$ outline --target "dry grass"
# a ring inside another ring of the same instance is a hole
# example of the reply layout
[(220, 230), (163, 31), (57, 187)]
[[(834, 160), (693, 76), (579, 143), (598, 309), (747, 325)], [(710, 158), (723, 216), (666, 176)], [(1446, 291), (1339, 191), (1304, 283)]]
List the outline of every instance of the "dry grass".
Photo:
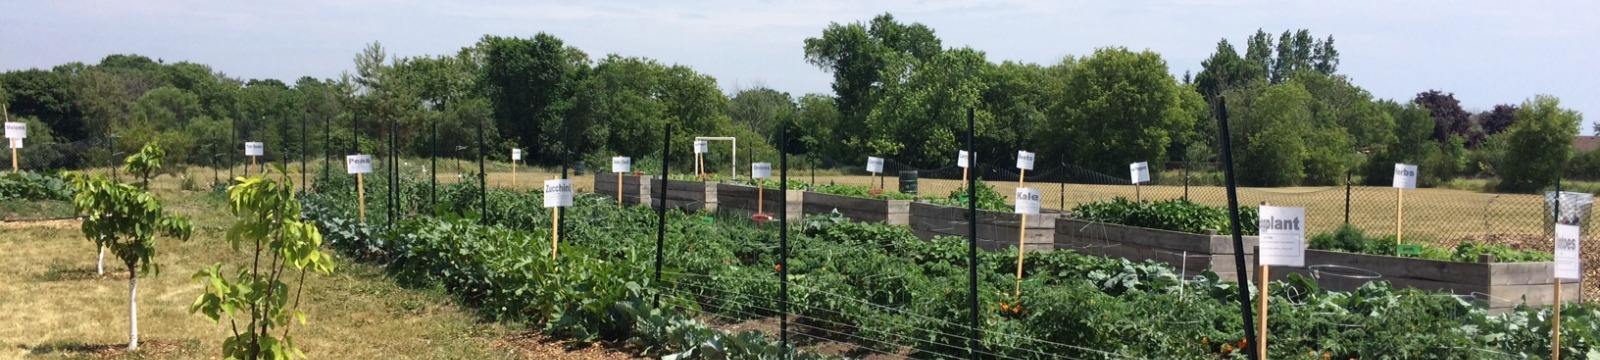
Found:
[[(122, 357), (116, 350), (127, 343), (127, 285), (125, 269), (111, 261), (107, 265), (108, 276), (95, 276), (95, 247), (83, 238), (73, 221), (35, 224), (8, 223), (0, 237), (0, 297), (0, 358), (42, 355), (76, 358)], [(294, 325), (293, 332), (307, 354), (314, 358), (354, 359), (371, 358), (451, 358), (492, 359), (520, 357), (517, 350), (495, 347), (497, 340), (514, 332), (504, 325), (481, 323), (475, 316), (457, 306), (437, 289), (403, 289), (372, 266), (342, 262), (338, 270), (328, 276), (308, 276), (302, 305), (310, 320), (309, 325)], [(223, 203), (200, 194), (158, 191), (169, 207), (196, 220), (196, 237), (188, 242), (160, 239), (156, 261), (164, 266), (160, 275), (140, 278), (139, 318), (141, 338), (149, 342), (134, 357), (190, 359), (216, 358), (228, 327), (188, 313), (186, 308), (203, 290), (188, 277), (202, 266), (216, 262), (236, 262), (241, 255), (228, 250), (223, 229), (232, 219), (221, 211)], [(158, 182), (158, 189), (172, 185)]]

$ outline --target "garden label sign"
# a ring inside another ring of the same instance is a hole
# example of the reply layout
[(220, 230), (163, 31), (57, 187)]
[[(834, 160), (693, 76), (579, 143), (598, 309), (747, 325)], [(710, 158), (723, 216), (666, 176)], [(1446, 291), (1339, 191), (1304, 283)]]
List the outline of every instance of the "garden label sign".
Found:
[(872, 179), (869, 179), (869, 188), (873, 189), (877, 189), (875, 184), (877, 183), (876, 179), (879, 174), (883, 172), (884, 159), (879, 157), (868, 157), (868, 161), (866, 167), (868, 172), (872, 174)]
[(752, 163), (752, 170), (751, 174), (752, 178), (759, 179), (765, 179), (771, 177), (771, 164), (763, 162)]
[(962, 183), (965, 187), (967, 183), (971, 157), (969, 152), (965, 150), (960, 150), (958, 156), (957, 166), (962, 168), (963, 174)]
[(1016, 167), (1024, 171), (1033, 169), (1035, 161), (1035, 154), (1027, 151), (1018, 151)]
[(255, 157), (264, 155), (264, 143), (260, 142), (245, 142), (245, 155)]
[(360, 221), (364, 224), (364, 185), (363, 174), (371, 173), (373, 169), (371, 155), (348, 155), (346, 159), (347, 167), (347, 174), (356, 174), (358, 182), (358, 202)]
[(617, 179), (617, 199), (619, 207), (622, 207), (623, 191), (623, 181), (622, 177), (624, 173), (631, 171), (631, 158), (619, 156), (620, 157), (613, 157), (611, 162), (612, 170), (616, 175)]
[(513, 161), (518, 161), (522, 160), (522, 150), (520, 149), (516, 148), (512, 149), (511, 157)]
[(512, 157), (511, 165), (512, 169), (511, 174), (511, 184), (514, 189), (516, 185), (517, 174), (517, 163), (521, 160), (522, 156), (522, 150), (519, 148), (512, 148), (511, 159)]
[(1260, 264), (1264, 266), (1270, 265), (1279, 266), (1304, 267), (1305, 213), (1305, 208), (1266, 206), (1261, 206), (1259, 212), (1260, 251), (1261, 255)]
[[(13, 173), (19, 172), (18, 163), (18, 158), (17, 149), (21, 149), (23, 139), (26, 138), (26, 124), (19, 122), (8, 122), (4, 122), (4, 135), (12, 152), (11, 157), (12, 161)], [(7, 111), (6, 118), (10, 117)]]
[(552, 259), (556, 258), (558, 250), (559, 239), (560, 207), (570, 207), (573, 203), (573, 185), (571, 179), (551, 179), (544, 181), (544, 207), (548, 208), (552, 208), (552, 224), (551, 228), (552, 234)]
[[(1269, 265), (1300, 267), (1304, 266), (1305, 208), (1261, 206), (1259, 210), (1260, 256), (1259, 261), (1260, 289), (1268, 289), (1269, 273)], [(1258, 295), (1258, 340), (1256, 344), (1259, 358), (1266, 359), (1267, 323), (1267, 296)]]
[(1580, 252), (1580, 226), (1568, 224), (1555, 224), (1555, 233), (1554, 256), (1555, 260), (1554, 275), (1555, 279), (1576, 280), (1581, 279)]
[(969, 152), (965, 150), (960, 150), (958, 157), (957, 166), (963, 168), (969, 168)]
[(1396, 219), (1396, 248), (1398, 253), (1399, 246), (1402, 242), (1403, 231), (1403, 195), (1405, 189), (1412, 189), (1416, 188), (1418, 176), (1418, 165), (1413, 165), (1400, 163), (1396, 163), (1395, 167), (1393, 185), (1397, 190), (1397, 195), (1396, 208), (1397, 212)]
[(1141, 183), (1150, 181), (1149, 171), (1147, 162), (1138, 162), (1130, 164), (1130, 179), (1136, 188), (1136, 201), (1142, 203), (1142, 194)]
[(1041, 192), (1038, 188), (1019, 188), (1015, 191), (1014, 198), (1014, 213), (1019, 214), (1020, 220), (1019, 233), (1018, 254), (1016, 278), (1016, 288), (1015, 292), (1016, 296), (1020, 297), (1020, 285), (1022, 280), (1023, 270), (1023, 263), (1025, 255), (1026, 233), (1027, 215), (1036, 215), (1040, 214)]
[(693, 151), (695, 159), (694, 166), (696, 170), (696, 177), (699, 178), (705, 174), (704, 155), (709, 152), (709, 146), (707, 141), (703, 140), (695, 140), (693, 143)]

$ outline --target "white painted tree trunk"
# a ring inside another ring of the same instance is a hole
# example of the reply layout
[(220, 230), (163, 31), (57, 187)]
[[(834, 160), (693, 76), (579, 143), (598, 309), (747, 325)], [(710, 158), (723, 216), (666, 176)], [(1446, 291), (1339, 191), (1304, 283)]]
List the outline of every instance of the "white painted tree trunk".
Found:
[(104, 246), (99, 248), (99, 253), (97, 265), (97, 275), (104, 276), (104, 260), (105, 250)]
[(129, 284), (130, 282), (129, 301), (130, 329), (130, 338), (128, 350), (133, 351), (138, 349), (137, 304), (136, 306), (137, 283), (137, 277), (135, 272), (130, 267), (129, 275), (130, 275)]

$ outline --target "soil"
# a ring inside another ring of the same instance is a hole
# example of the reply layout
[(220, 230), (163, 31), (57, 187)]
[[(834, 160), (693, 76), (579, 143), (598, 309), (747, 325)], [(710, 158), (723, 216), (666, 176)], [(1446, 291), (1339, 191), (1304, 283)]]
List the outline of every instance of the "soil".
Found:
[(580, 343), (570, 340), (557, 340), (538, 333), (529, 332), (505, 336), (494, 342), (493, 347), (504, 349), (512, 349), (521, 357), (525, 359), (575, 359), (598, 360), (623, 359), (643, 359), (632, 354), (638, 352), (628, 346), (615, 344), (598, 343)]

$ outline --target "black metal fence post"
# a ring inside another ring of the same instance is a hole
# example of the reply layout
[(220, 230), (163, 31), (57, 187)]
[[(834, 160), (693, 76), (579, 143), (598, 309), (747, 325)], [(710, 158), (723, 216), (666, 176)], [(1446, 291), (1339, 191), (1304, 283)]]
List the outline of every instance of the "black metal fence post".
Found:
[[(787, 263), (788, 253), (788, 236), (789, 230), (787, 226), (788, 191), (787, 170), (787, 125), (780, 125), (779, 145), (780, 161), (780, 194), (784, 199), (778, 210), (780, 227), (779, 273), (780, 277), (780, 345), (783, 352), (783, 358), (787, 359), (789, 353), (788, 330), (788, 307), (789, 303), (788, 276), (789, 267)], [(758, 188), (757, 192), (766, 190)]]
[[(671, 124), (666, 124), (663, 141), (662, 166), (658, 184), (656, 185), (659, 204), (657, 208), (658, 226), (654, 280), (656, 286), (660, 286), (662, 266), (664, 261), (663, 247), (666, 216), (666, 191), (669, 169), (671, 129)], [(659, 293), (657, 293), (653, 301), (654, 305), (659, 306)]]
[[(1239, 300), (1243, 325), (1245, 333), (1245, 339), (1257, 339), (1255, 332), (1250, 300), (1249, 288), (1251, 283), (1246, 260), (1244, 256), (1245, 249), (1243, 244), (1237, 195), (1237, 188), (1233, 163), (1230, 133), (1225, 99), (1219, 97), (1218, 104), (1220, 137), (1222, 149), (1222, 159), (1225, 167), (1224, 172), (1231, 230), (1235, 251), (1234, 255), (1238, 274), (1239, 294)], [(1258, 342), (1248, 341), (1245, 351), (1252, 360), (1258, 360), (1255, 348)], [(1259, 296), (1266, 296), (1266, 289), (1261, 289)]]
[(1344, 214), (1344, 224), (1350, 224), (1352, 192), (1352, 171), (1347, 168), (1345, 201)]
[[(968, 261), (969, 281), (970, 332), (968, 343), (969, 357), (974, 360), (978, 359), (978, 342), (981, 326), (978, 299), (977, 252), (976, 195), (975, 186), (978, 178), (982, 176), (980, 171), (969, 177), (966, 184), (968, 199), (968, 208), (967, 217), (969, 237)], [(967, 112), (967, 149), (975, 149), (974, 144), (975, 125), (974, 118), (974, 109), (969, 108)], [(976, 166), (975, 161), (969, 160), (969, 166)]]

